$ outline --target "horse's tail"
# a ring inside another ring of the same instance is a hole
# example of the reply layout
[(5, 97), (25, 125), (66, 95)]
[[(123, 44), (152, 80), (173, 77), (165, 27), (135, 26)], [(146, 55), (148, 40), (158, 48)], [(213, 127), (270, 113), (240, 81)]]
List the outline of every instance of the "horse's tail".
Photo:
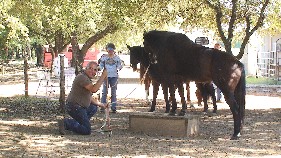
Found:
[(246, 87), (245, 70), (243, 64), (241, 66), (242, 71), (241, 74), (240, 81), (239, 81), (234, 93), (235, 93), (235, 97), (236, 101), (239, 106), (239, 114), (241, 118), (242, 123), (244, 122), (245, 110), (245, 101), (246, 91)]

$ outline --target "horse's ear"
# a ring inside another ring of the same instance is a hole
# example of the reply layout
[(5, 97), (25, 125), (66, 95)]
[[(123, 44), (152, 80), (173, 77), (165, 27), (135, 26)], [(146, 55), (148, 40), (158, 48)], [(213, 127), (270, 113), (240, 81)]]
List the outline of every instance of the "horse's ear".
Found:
[(126, 45), (129, 50), (131, 48), (127, 43)]
[(143, 36), (147, 33), (146, 29), (143, 34)]

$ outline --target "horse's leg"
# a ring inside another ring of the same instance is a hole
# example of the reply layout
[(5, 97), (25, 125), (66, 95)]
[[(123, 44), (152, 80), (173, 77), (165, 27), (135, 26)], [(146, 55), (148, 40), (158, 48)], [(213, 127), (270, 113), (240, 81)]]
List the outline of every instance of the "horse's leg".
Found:
[(190, 108), (194, 108), (194, 106), (191, 101), (190, 92), (190, 81), (187, 80), (186, 83), (187, 99), (187, 100), (189, 103), (190, 104)]
[(149, 96), (149, 90), (151, 82), (151, 80), (149, 76), (147, 74), (146, 77), (144, 81), (145, 83), (145, 88), (146, 100), (149, 105), (149, 101), (150, 102), (148, 98)]
[(215, 90), (213, 84), (214, 83), (208, 83), (206, 86), (206, 88), (208, 88), (209, 95), (211, 95), (213, 104), (213, 113), (216, 113), (217, 111), (216, 99)]
[(208, 83), (199, 83), (201, 84), (201, 88), (200, 89), (201, 95), (203, 98), (204, 105), (204, 109), (203, 112), (207, 112), (208, 108), (208, 102), (207, 104), (208, 98), (207, 88), (206, 85)]
[(177, 104), (175, 97), (175, 85), (173, 84), (169, 84), (169, 91), (172, 102), (172, 108), (169, 114), (170, 115), (175, 115), (176, 114)]
[(152, 81), (153, 91), (153, 99), (151, 104), (151, 108), (150, 108), (149, 112), (151, 112), (155, 111), (156, 101), (156, 100), (158, 93), (160, 84), (158, 82)]
[(200, 90), (200, 83), (196, 83), (195, 81), (196, 85), (196, 89), (197, 88), (195, 93), (197, 98), (198, 104), (198, 106), (202, 106), (201, 101), (202, 103), (202, 96)]
[(224, 93), (223, 91), (223, 93), (225, 97), (226, 102), (230, 107), (230, 109), (232, 113), (234, 121), (234, 133), (231, 139), (234, 140), (238, 139), (240, 137), (240, 133), (242, 122), (241, 122), (242, 120), (239, 114), (239, 106), (236, 101), (235, 98), (234, 93), (232, 92)]
[(180, 116), (184, 116), (186, 112), (187, 106), (184, 95), (184, 90), (183, 83), (179, 82), (181, 83), (177, 83), (177, 86), (179, 94), (181, 98), (182, 108), (179, 114)]
[[(225, 97), (226, 102), (229, 106), (233, 116), (234, 122), (234, 132), (231, 138), (231, 140), (235, 140), (239, 138), (240, 136), (240, 131), (241, 131), (244, 119), (245, 111), (245, 103), (246, 89), (245, 72), (244, 68), (242, 64), (238, 65), (235, 66), (238, 66), (232, 73), (229, 78), (229, 79), (226, 80), (227, 77), (224, 77), (223, 80), (213, 80), (220, 89)], [(233, 66), (230, 68), (233, 69)]]
[(166, 84), (162, 84), (162, 88), (165, 102), (166, 106), (166, 108), (165, 113), (169, 113), (170, 109), (170, 105), (168, 93), (168, 86)]

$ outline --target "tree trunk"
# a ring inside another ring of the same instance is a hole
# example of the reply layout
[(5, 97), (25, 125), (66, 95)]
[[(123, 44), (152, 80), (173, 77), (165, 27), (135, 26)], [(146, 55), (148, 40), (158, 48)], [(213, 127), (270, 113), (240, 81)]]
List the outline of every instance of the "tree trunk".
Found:
[(28, 66), (27, 57), (27, 53), (25, 53), (24, 58), (24, 77), (25, 91), (25, 96), (27, 99), (28, 95)]
[(35, 51), (37, 62), (37, 66), (43, 66), (44, 50), (43, 46), (40, 44), (39, 44), (35, 46)]
[(53, 63), (54, 65), (53, 61), (54, 63), (55, 54), (54, 50), (51, 44), (49, 45), (49, 49), (51, 53), (52, 59), (50, 71), (52, 74), (53, 70)]
[(72, 50), (72, 65), (75, 69), (75, 74), (77, 75), (82, 69), (82, 67), (80, 67), (79, 60), (78, 61), (78, 56), (80, 52), (79, 51), (79, 46), (77, 40), (77, 36), (75, 32), (74, 33), (73, 31), (71, 40)]
[(20, 48), (16, 47), (16, 59), (20, 59), (20, 56), (19, 49)]

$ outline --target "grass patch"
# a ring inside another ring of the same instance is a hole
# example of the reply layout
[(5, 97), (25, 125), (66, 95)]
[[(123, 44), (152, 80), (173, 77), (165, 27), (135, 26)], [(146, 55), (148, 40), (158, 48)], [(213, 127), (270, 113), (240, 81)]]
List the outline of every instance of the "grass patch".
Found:
[(278, 81), (270, 78), (262, 77), (258, 77), (258, 78), (251, 76), (252, 77), (247, 77), (246, 80), (246, 84), (256, 84), (271, 85), (281, 85), (281, 81)]

